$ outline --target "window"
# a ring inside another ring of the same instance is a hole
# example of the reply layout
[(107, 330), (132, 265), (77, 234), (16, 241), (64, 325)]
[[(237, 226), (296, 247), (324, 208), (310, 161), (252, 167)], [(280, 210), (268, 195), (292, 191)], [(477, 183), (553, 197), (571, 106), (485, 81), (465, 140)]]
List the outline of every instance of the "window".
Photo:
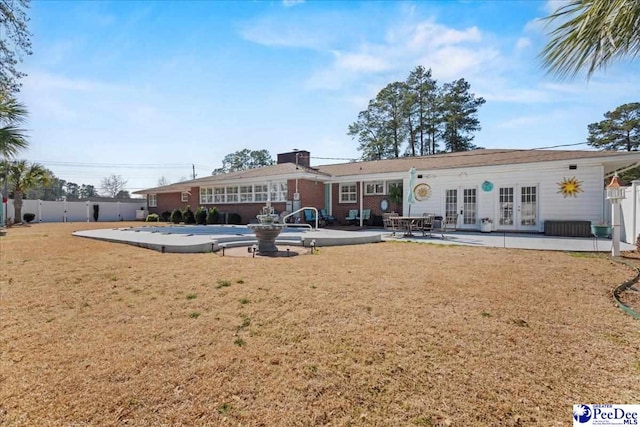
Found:
[(373, 181), (375, 182), (371, 182), (365, 183), (365, 195), (381, 195), (385, 194), (384, 191), (384, 182), (382, 181)]
[(231, 203), (238, 202), (238, 187), (226, 187), (226, 201), (227, 203)]
[(271, 197), (271, 201), (286, 201), (287, 197), (287, 184), (284, 180), (283, 182), (276, 182), (269, 185), (265, 184), (234, 186), (225, 186), (206, 188), (200, 188), (200, 204), (244, 203), (265, 202)]
[(200, 191), (200, 203), (203, 204), (212, 204), (213, 202), (213, 189), (211, 188), (202, 188), (201, 186)]
[(149, 194), (148, 197), (148, 207), (157, 207), (157, 195), (155, 194)]
[(185, 191), (184, 190), (181, 194), (181, 201), (184, 202), (188, 202), (189, 194), (189, 192)]
[(395, 188), (399, 188), (401, 192), (403, 187), (401, 179), (397, 181), (387, 181), (387, 194), (390, 194), (394, 192)]
[(214, 188), (214, 203), (224, 203), (225, 201), (225, 188), (223, 187), (216, 187), (218, 188)]
[(267, 185), (255, 185), (254, 188), (254, 200), (257, 202), (266, 202), (268, 199), (268, 190)]
[(252, 202), (253, 200), (253, 187), (249, 185), (250, 186), (241, 186), (240, 189), (240, 202)]
[(355, 203), (357, 200), (357, 184), (340, 184), (340, 203)]
[(287, 186), (286, 182), (278, 182), (274, 183), (271, 183), (271, 190), (270, 188), (271, 196), (271, 201), (274, 202), (282, 201), (286, 201), (287, 197)]

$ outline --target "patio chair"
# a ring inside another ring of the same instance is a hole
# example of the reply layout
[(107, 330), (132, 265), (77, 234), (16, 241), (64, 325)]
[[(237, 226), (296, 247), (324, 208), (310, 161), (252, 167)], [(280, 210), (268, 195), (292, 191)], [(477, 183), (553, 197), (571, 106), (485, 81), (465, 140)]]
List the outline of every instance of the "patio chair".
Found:
[(306, 223), (315, 225), (316, 217), (315, 212), (311, 209), (304, 209), (304, 219)]
[(321, 209), (319, 212), (320, 219), (329, 225), (333, 225), (333, 224), (336, 220), (337, 219), (333, 216), (328, 214), (326, 210), (327, 209)]
[[(371, 210), (369, 209), (363, 209), (362, 212), (362, 218), (363, 224), (367, 224), (370, 219), (371, 214)], [(356, 222), (359, 223), (360, 221), (359, 211), (357, 211), (358, 214), (356, 218)]]
[(398, 222), (399, 214), (394, 212), (392, 213), (383, 213), (383, 225), (385, 230), (392, 232), (392, 236), (395, 236), (395, 232), (399, 230), (399, 220)]
[(434, 221), (435, 215), (431, 214), (423, 214), (424, 217), (422, 221), (422, 228), (423, 236), (429, 235), (429, 237), (432, 237), (432, 233), (434, 224)]
[(457, 229), (458, 214), (448, 214), (442, 219), (440, 231), (442, 235), (442, 239), (444, 240), (445, 238), (444, 233), (448, 231), (456, 231)]
[(348, 216), (346, 217), (345, 218), (346, 223), (349, 224), (352, 222), (356, 223), (355, 222), (357, 218), (358, 220), (358, 210), (356, 209), (350, 209), (349, 212)]

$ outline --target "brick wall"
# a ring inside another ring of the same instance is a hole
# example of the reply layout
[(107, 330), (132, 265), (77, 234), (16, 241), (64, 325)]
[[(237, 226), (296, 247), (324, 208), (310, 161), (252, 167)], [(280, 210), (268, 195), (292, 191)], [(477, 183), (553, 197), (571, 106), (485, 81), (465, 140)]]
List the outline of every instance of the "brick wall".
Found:
[[(298, 179), (298, 191), (300, 195), (300, 199), (301, 207), (314, 207), (319, 210), (325, 208), (324, 203), (324, 183), (312, 180), (308, 180)], [(288, 196), (289, 200), (293, 200), (293, 195), (295, 192), (296, 185), (295, 180), (289, 180), (287, 184), (288, 188)]]
[[(199, 203), (200, 194), (199, 187), (193, 187), (190, 194), (187, 202), (181, 202), (181, 192), (157, 194), (157, 207), (153, 208), (149, 208), (150, 213), (155, 213), (160, 214), (165, 211), (171, 212), (177, 208), (184, 209), (188, 206), (195, 212), (198, 207), (202, 206), (207, 208), (216, 207), (220, 213), (235, 213), (240, 215), (241, 219), (241, 223), (246, 223), (255, 222), (257, 215), (262, 212), (262, 207), (266, 204), (263, 202), (252, 203), (224, 204), (203, 204)], [(275, 202), (271, 205), (277, 212), (281, 212), (285, 210), (286, 206), (286, 202)]]
[[(357, 195), (355, 203), (340, 203), (340, 195), (339, 184), (332, 184), (332, 193), (333, 215), (340, 224), (346, 224), (345, 219), (349, 215), (349, 210), (356, 209), (360, 210), (360, 184), (358, 181), (357, 186)], [(382, 216), (383, 212), (380, 208), (380, 203), (385, 197), (388, 201), (388, 196), (384, 195), (365, 195), (363, 198), (363, 209), (370, 209), (372, 219), (374, 215), (378, 216)], [(389, 209), (386, 211), (389, 212), (393, 210), (401, 214), (402, 212), (402, 206), (395, 206), (389, 202)]]

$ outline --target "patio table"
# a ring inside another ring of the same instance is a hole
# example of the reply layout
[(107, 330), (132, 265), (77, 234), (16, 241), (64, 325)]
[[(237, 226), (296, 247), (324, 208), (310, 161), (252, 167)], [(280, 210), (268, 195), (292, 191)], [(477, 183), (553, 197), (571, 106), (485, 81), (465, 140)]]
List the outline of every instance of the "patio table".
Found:
[(402, 216), (400, 217), (395, 217), (392, 219), (399, 221), (400, 227), (406, 230), (403, 236), (413, 236), (413, 231), (422, 229), (423, 225), (423, 221), (427, 218), (423, 216)]

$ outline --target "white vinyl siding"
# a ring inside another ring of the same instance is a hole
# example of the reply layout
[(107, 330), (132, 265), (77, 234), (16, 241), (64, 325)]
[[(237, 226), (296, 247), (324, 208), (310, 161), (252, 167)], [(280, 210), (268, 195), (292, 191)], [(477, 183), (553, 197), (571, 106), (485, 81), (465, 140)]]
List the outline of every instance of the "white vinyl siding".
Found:
[[(497, 229), (544, 231), (544, 221), (549, 220), (580, 220), (599, 222), (606, 218), (605, 209), (610, 209), (604, 202), (603, 194), (604, 190), (603, 169), (602, 165), (590, 165), (572, 160), (565, 164), (551, 165), (547, 163), (486, 167), (474, 169), (440, 171), (437, 176), (416, 180), (415, 185), (426, 183), (432, 187), (432, 196), (427, 200), (411, 204), (411, 214), (435, 213), (441, 215), (454, 212), (454, 200), (467, 189), (476, 188), (476, 204), (475, 217), (477, 229), (481, 218), (491, 218)], [(579, 181), (582, 192), (577, 193), (577, 197), (565, 197), (559, 191), (559, 182), (573, 177)], [(491, 191), (484, 191), (481, 186), (486, 180), (494, 185)], [(466, 212), (465, 222), (473, 222), (473, 212)], [(407, 201), (403, 200), (403, 212), (408, 212)], [(569, 163), (577, 165), (577, 169), (569, 169)], [(465, 216), (464, 207), (458, 206), (458, 215), (461, 209)], [(408, 186), (408, 173), (403, 183)]]

